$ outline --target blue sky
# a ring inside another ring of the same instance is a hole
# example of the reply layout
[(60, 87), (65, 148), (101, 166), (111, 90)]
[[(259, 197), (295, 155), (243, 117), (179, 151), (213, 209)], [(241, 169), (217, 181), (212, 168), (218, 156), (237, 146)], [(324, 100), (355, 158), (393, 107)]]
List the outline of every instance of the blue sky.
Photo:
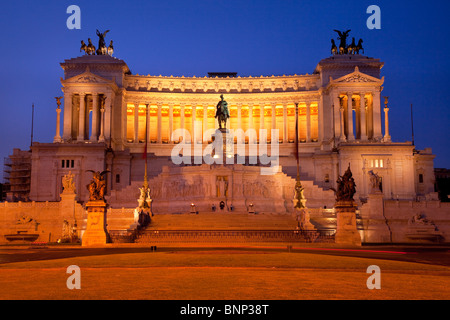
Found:
[[(390, 96), (390, 132), (394, 142), (411, 141), (410, 104), (414, 105), (415, 142), (418, 149), (431, 147), (436, 157), (434, 166), (450, 168), (450, 145), (448, 141), (450, 114), (447, 96), (450, 86), (450, 79), (447, 74), (450, 69), (450, 42), (448, 20), (450, 1), (280, 1), (264, 0), (192, 1), (186, 0), (132, 1), (28, 1), (19, 0), (2, 3), (0, 10), (0, 31), (2, 44), (0, 52), (1, 64), (0, 166), (14, 147), (28, 149), (30, 141), (31, 103), (35, 103), (34, 141), (51, 142), (55, 133), (55, 96), (62, 95), (60, 81), (63, 71), (58, 63), (80, 55), (80, 41), (90, 37), (97, 43), (96, 28), (102, 31), (110, 29), (105, 41), (114, 40), (115, 56), (126, 61), (133, 73), (171, 76), (204, 76), (211, 71), (237, 72), (242, 76), (297, 74), (312, 73), (318, 62), (330, 55), (330, 39), (337, 36), (333, 29), (352, 29), (350, 36), (364, 39), (365, 55), (381, 59), (386, 64), (381, 73), (386, 79), (382, 96)], [(381, 9), (381, 30), (369, 30), (366, 26), (367, 6), (377, 4)], [(81, 30), (70, 30), (66, 27), (67, 7), (74, 4), (81, 8)]]

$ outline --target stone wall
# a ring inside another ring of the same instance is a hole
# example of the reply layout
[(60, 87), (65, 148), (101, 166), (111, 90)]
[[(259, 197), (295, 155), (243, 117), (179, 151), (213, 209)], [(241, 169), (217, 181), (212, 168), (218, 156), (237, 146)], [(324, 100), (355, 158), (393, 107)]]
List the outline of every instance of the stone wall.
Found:
[[(0, 203), (0, 244), (11, 243), (6, 238), (26, 238), (30, 241), (47, 242), (55, 242), (70, 236), (76, 220), (77, 228), (80, 232), (84, 227), (86, 216), (85, 211), (80, 204), (71, 199), (67, 201), (53, 202), (13, 202), (15, 203), (6, 202)], [(21, 241), (13, 241), (16, 243)]]
[(369, 195), (367, 203), (363, 204), (360, 209), (361, 216), (364, 230), (363, 235), (363, 242), (370, 243), (384, 243), (388, 242), (397, 243), (425, 243), (450, 242), (450, 203), (444, 203), (432, 200), (428, 201), (412, 201), (382, 200), (382, 195)]
[[(363, 243), (450, 243), (450, 203), (444, 203), (437, 201), (409, 201), (383, 200), (381, 194), (369, 195), (368, 201), (358, 208), (358, 227)], [(85, 208), (77, 202), (74, 194), (70, 195), (61, 195), (62, 200), (58, 202), (6, 202), (0, 203), (0, 244), (10, 243), (5, 236), (28, 237), (30, 241), (49, 242), (55, 242), (69, 236), (76, 220), (78, 235), (81, 236), (86, 227), (87, 214)], [(124, 230), (132, 228), (135, 221), (134, 208), (111, 208), (107, 208), (107, 230)], [(333, 230), (336, 225), (336, 216), (333, 209), (314, 208), (310, 210), (312, 222), (320, 229)], [(178, 225), (181, 220), (202, 219), (206, 213), (201, 212), (197, 215), (184, 214), (170, 215), (172, 225)], [(289, 215), (264, 216), (268, 222), (271, 218), (275, 222), (284, 217), (294, 219)], [(216, 213), (224, 221), (231, 215), (237, 217), (237, 213)], [(155, 220), (161, 222), (166, 215), (155, 214)], [(215, 228), (214, 219), (209, 221), (210, 228)], [(213, 217), (214, 213), (209, 213), (209, 217)], [(247, 215), (251, 219), (253, 215)]]

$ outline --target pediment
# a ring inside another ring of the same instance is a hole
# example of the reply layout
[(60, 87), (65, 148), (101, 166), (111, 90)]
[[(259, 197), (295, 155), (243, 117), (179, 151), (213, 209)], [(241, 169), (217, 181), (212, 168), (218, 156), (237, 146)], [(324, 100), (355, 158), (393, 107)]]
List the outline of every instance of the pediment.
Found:
[(111, 80), (106, 79), (93, 73), (89, 71), (89, 67), (87, 67), (85, 71), (86, 72), (84, 72), (80, 74), (64, 80), (62, 80), (63, 84), (110, 84), (114, 82)]
[(355, 67), (355, 71), (351, 73), (337, 79), (333, 80), (331, 77), (330, 82), (331, 83), (336, 84), (340, 84), (359, 83), (357, 84), (366, 83), (371, 83), (376, 84), (383, 83), (385, 78), (379, 79), (363, 73), (359, 71), (358, 67)]

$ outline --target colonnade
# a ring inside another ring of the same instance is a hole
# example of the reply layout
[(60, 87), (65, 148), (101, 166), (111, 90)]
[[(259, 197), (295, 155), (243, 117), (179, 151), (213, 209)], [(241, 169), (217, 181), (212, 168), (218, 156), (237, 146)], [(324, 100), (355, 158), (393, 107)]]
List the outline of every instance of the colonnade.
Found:
[[(335, 138), (342, 142), (346, 141), (351, 142), (357, 140), (365, 141), (374, 139), (375, 140), (383, 140), (381, 120), (381, 115), (380, 96), (379, 92), (355, 92), (350, 91), (346, 92), (334, 92), (333, 94)], [(384, 108), (385, 116), (385, 126), (386, 134), (383, 139), (390, 142), (388, 115), (389, 108)]]
[[(172, 132), (178, 128), (185, 129), (190, 133), (192, 142), (205, 143), (210, 139), (202, 134), (209, 129), (215, 129), (219, 127), (215, 117), (216, 105), (212, 103), (201, 104), (197, 103), (144, 103), (133, 102), (127, 103), (126, 138), (129, 143), (141, 143), (145, 141), (145, 126), (147, 126), (147, 140), (154, 143), (171, 143), (179, 141), (172, 141)], [(259, 129), (267, 129), (267, 138), (271, 139), (271, 129), (279, 129), (279, 142), (293, 142), (295, 138), (295, 103), (236, 103), (229, 104), (230, 118), (227, 122), (227, 129), (241, 129), (245, 132), (250, 129), (255, 129), (256, 135), (248, 136), (248, 143), (257, 143), (259, 139)], [(300, 111), (299, 118), (304, 124), (302, 130), (299, 134), (302, 142), (313, 142), (318, 140), (318, 102), (308, 101), (297, 104)], [(146, 117), (147, 109), (150, 116)]]
[[(109, 92), (103, 92), (66, 92), (64, 95), (64, 123), (62, 140), (69, 141), (67, 140), (102, 142), (111, 137), (111, 123), (112, 115), (111, 110), (113, 95)], [(57, 118), (57, 127), (59, 127), (59, 121)]]

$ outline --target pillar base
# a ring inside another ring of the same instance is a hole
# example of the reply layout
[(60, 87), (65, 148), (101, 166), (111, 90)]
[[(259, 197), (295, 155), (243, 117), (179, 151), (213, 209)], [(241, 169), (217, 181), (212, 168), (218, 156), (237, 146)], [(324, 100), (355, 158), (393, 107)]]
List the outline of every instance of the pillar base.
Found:
[(338, 244), (351, 245), (361, 246), (361, 237), (357, 229), (356, 222), (356, 210), (357, 206), (354, 201), (339, 201), (335, 203), (335, 207), (337, 218), (337, 226), (335, 238), (335, 242)]
[(88, 212), (87, 225), (86, 230), (82, 237), (82, 246), (101, 246), (106, 245), (108, 239), (106, 229), (106, 205), (105, 201), (101, 200), (94, 201), (87, 201), (86, 206)]

